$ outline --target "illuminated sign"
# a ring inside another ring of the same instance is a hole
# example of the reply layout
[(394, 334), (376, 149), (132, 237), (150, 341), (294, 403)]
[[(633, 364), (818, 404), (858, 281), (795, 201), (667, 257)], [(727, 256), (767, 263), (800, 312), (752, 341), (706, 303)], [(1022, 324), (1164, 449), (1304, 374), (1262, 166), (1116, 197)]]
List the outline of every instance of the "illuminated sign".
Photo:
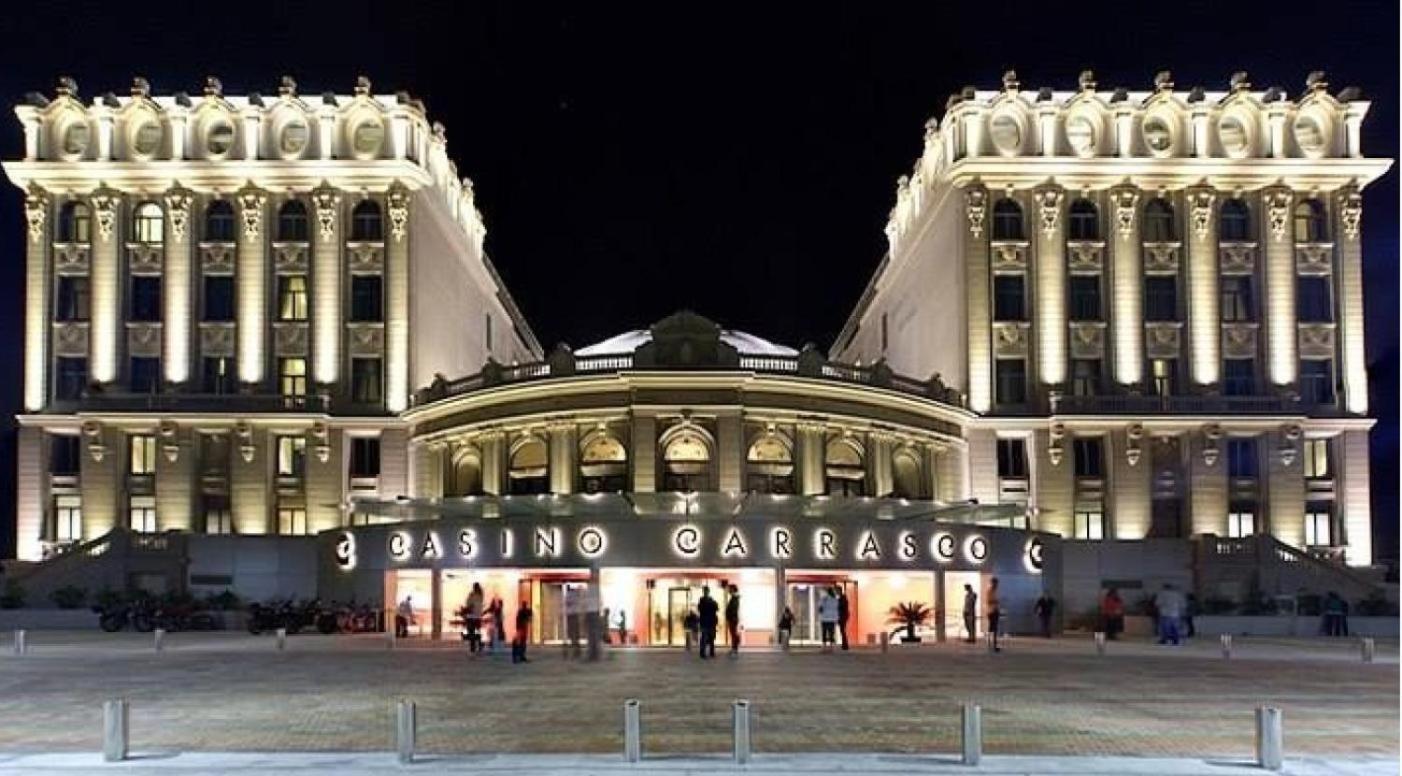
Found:
[(354, 534), (348, 531), (340, 534), (335, 543), (334, 554), (338, 566), (345, 570), (353, 570), (356, 565), (356, 540)]
[(930, 548), (932, 556), (938, 561), (942, 563), (947, 563), (953, 560), (955, 556), (955, 547), (956, 543), (953, 535), (946, 533), (938, 533), (930, 540)]
[(700, 531), (694, 525), (683, 525), (673, 533), (672, 542), (675, 552), (684, 557), (694, 557), (700, 552)]
[(732, 527), (727, 534), (721, 549), (721, 553), (722, 557), (731, 558), (744, 558), (748, 556), (748, 552), (743, 535), (740, 532), (738, 528)]
[(601, 529), (592, 526), (585, 528), (579, 532), (576, 542), (580, 554), (587, 558), (596, 558), (603, 554), (607, 546), (607, 538)]
[(792, 542), (793, 537), (791, 532), (788, 528), (776, 527), (770, 531), (770, 556), (776, 560), (787, 560), (793, 557)]

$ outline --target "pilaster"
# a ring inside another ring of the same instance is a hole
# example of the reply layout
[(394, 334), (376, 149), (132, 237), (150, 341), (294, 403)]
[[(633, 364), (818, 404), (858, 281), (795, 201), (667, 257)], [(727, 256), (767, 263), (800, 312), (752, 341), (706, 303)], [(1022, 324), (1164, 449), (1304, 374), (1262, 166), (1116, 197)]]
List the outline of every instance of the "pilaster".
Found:
[(44, 517), (48, 511), (46, 451), (45, 435), (41, 427), (23, 426), (18, 429), (16, 456), (16, 510), (15, 525), (16, 557), (20, 560), (40, 560), (42, 553), (41, 541), (44, 529)]
[(1109, 199), (1113, 214), (1113, 239), (1111, 243), (1111, 328), (1114, 357), (1114, 374), (1116, 382), (1122, 385), (1134, 385), (1142, 382), (1144, 363), (1143, 338), (1142, 262), (1138, 210), (1140, 196), (1137, 188), (1121, 187), (1111, 190)]
[(869, 434), (870, 464), (870, 471), (869, 475), (872, 486), (872, 495), (882, 497), (891, 495), (894, 489), (893, 465), (892, 456), (894, 441), (890, 433), (878, 431)]
[(183, 428), (171, 421), (162, 421), (158, 432), (155, 483), (157, 528), (162, 531), (169, 530), (191, 531), (194, 526), (193, 518), (195, 507), (195, 462), (198, 455), (190, 428)]
[(968, 479), (967, 449), (951, 446), (937, 453), (938, 465), (938, 487), (936, 499), (947, 502), (965, 501), (971, 497)]
[(570, 494), (574, 492), (577, 453), (576, 430), (572, 423), (559, 423), (549, 427), (549, 466), (550, 492), (558, 494)]
[(1190, 366), (1193, 383), (1198, 386), (1210, 386), (1219, 383), (1221, 367), (1221, 323), (1218, 266), (1218, 245), (1215, 212), (1216, 193), (1206, 186), (1188, 189), (1186, 200), (1189, 222), (1185, 241), (1188, 247), (1187, 275), (1188, 325), (1191, 358)]
[[(93, 422), (84, 425), (80, 459), (80, 490), (83, 514), (83, 538), (87, 540), (99, 537), (126, 521), (120, 518), (126, 512), (119, 507), (125, 488), (118, 472), (126, 452), (122, 449), (125, 439), (120, 431), (105, 427)], [(93, 457), (95, 452), (101, 459)]]
[(1304, 522), (1305, 486), (1300, 451), (1302, 435), (1298, 426), (1288, 426), (1262, 436), (1262, 443), (1268, 445), (1267, 479), (1266, 483), (1267, 523), (1272, 536), (1294, 547), (1304, 546)]
[(92, 245), (90, 293), (90, 347), (89, 370), (90, 381), (109, 384), (118, 378), (121, 348), (123, 344), (120, 299), (119, 258), (121, 195), (115, 191), (101, 186), (90, 198), (95, 228), (92, 234)]
[(482, 482), (483, 492), (489, 495), (504, 495), (506, 491), (506, 461), (507, 451), (504, 431), (489, 431), (478, 438), (481, 452)]
[(270, 486), (273, 481), (273, 459), (274, 451), (270, 433), (265, 429), (244, 426), (235, 430), (233, 442), (236, 449), (231, 461), (230, 488), (233, 526), (235, 533), (242, 535), (260, 535), (276, 532), (269, 529), (273, 519), (271, 507), (272, 499)]
[[(346, 433), (340, 429), (325, 429), (325, 441), (315, 438), (316, 433), (310, 434), (307, 439), (306, 478), (306, 504), (308, 533), (314, 533), (339, 527), (342, 522), (341, 504), (345, 498), (346, 490), (347, 452), (349, 445)], [(386, 457), (383, 439), (381, 445), (381, 484), (378, 495), (382, 498), (391, 498), (405, 491), (393, 490), (384, 487)], [(324, 446), (326, 461), (320, 460), (320, 454), (314, 450), (319, 444)]]
[(997, 452), (997, 439), (994, 431), (982, 429), (977, 429), (967, 432), (967, 457), (965, 469), (967, 471), (968, 497), (977, 500), (981, 503), (993, 504), (998, 503), (999, 488), (998, 483)]
[(826, 488), (824, 465), (825, 444), (823, 427), (820, 423), (808, 422), (800, 422), (797, 426), (797, 490), (802, 495), (819, 495), (824, 493)]
[(163, 320), (162, 330), (164, 335), (162, 363), (166, 381), (177, 384), (186, 383), (191, 375), (191, 347), (196, 308), (192, 302), (192, 236), (191, 212), (195, 197), (194, 192), (177, 185), (166, 192), (165, 200), (168, 229), (165, 234), (165, 251), (162, 286)]
[(319, 385), (335, 384), (338, 380), (341, 357), (343, 305), (342, 301), (344, 285), (341, 254), (343, 223), (341, 213), (341, 194), (326, 183), (311, 192), (316, 224), (312, 250), (312, 280), (313, 308), (311, 325), (312, 329), (313, 377)]
[(639, 493), (655, 493), (657, 472), (656, 459), (657, 434), (655, 417), (634, 414), (631, 431), (633, 491)]
[[(1072, 537), (1074, 533), (1074, 462), (1071, 455), (1069, 435), (1063, 442), (1059, 453), (1052, 453), (1051, 434), (1046, 428), (1035, 431), (1029, 442), (1028, 455), (1032, 462), (1033, 485), (1031, 499), (1036, 508), (1036, 529), (1051, 532), (1064, 537)], [(993, 464), (996, 489), (996, 460)], [(1053, 458), (1059, 455), (1059, 461), (1053, 464)]]
[[(381, 463), (379, 482), (379, 490), (382, 496), (391, 498), (408, 494), (409, 442), (407, 429), (402, 428), (383, 428), (380, 433)], [(345, 470), (344, 464), (340, 469)]]
[(1064, 191), (1057, 187), (1046, 187), (1036, 190), (1033, 200), (1036, 212), (1036, 276), (1035, 280), (1036, 300), (1034, 307), (1036, 314), (1037, 364), (1043, 384), (1054, 389), (1065, 382), (1067, 369), (1067, 278), (1065, 255), (1065, 220), (1063, 216)]
[(1269, 364), (1268, 370), (1271, 383), (1279, 387), (1294, 384), (1297, 375), (1296, 273), (1293, 240), (1293, 232), (1290, 227), (1293, 199), (1290, 189), (1281, 187), (1266, 189), (1262, 195), (1262, 203), (1267, 227), (1262, 231), (1265, 243), (1264, 260), (1266, 342)]
[(1209, 426), (1199, 431), (1185, 434), (1184, 438), (1189, 448), (1189, 501), (1191, 534), (1215, 534), (1224, 537), (1227, 533), (1227, 463), (1225, 459), (1226, 440), (1220, 429), (1214, 426)]
[(745, 456), (745, 443), (741, 418), (739, 412), (726, 412), (718, 417), (716, 422), (717, 436), (718, 491), (723, 492), (739, 492), (743, 490), (743, 464)]
[(25, 287), (25, 317), (24, 406), (27, 411), (40, 411), (45, 406), (47, 397), (47, 376), (49, 365), (50, 277), (49, 260), (51, 199), (45, 191), (35, 185), (26, 192), (25, 211), (27, 225)]
[(1139, 540), (1147, 537), (1151, 523), (1151, 488), (1152, 464), (1147, 448), (1149, 442), (1141, 425), (1135, 424), (1127, 428), (1118, 429), (1106, 435), (1106, 454), (1110, 457), (1107, 468), (1110, 475), (1106, 487), (1108, 512), (1112, 521), (1114, 538), (1124, 540)]
[(269, 328), (268, 302), (269, 292), (265, 232), (267, 194), (250, 184), (238, 193), (237, 200), (241, 223), (237, 233), (236, 294), (236, 314), (238, 375), (241, 383), (257, 385), (264, 382), (267, 357), (266, 345)]
[(409, 387), (409, 291), (410, 277), (408, 224), (411, 193), (403, 185), (395, 183), (389, 190), (387, 211), (390, 231), (386, 244), (385, 284), (386, 288), (385, 344), (386, 364), (386, 408), (391, 412), (398, 412), (407, 408)]
[(989, 272), (988, 221), (989, 199), (987, 190), (981, 186), (969, 186), (964, 189), (965, 204), (964, 223), (967, 233), (962, 236), (965, 253), (965, 276), (967, 280), (967, 331), (969, 343), (969, 407), (977, 412), (986, 413), (992, 409), (992, 387), (993, 357), (991, 339), (991, 280)]
[(1340, 435), (1336, 448), (1341, 454), (1342, 493), (1341, 514), (1346, 540), (1346, 560), (1349, 565), (1358, 566), (1372, 565), (1373, 559), (1371, 509), (1369, 494), (1369, 473), (1370, 469), (1368, 431), (1346, 431)]
[(1364, 341), (1363, 282), (1361, 232), (1361, 194), (1355, 185), (1341, 189), (1336, 201), (1338, 260), (1337, 295), (1339, 302), (1338, 326), (1342, 358), (1341, 371), (1343, 378), (1346, 407), (1350, 413), (1363, 414), (1368, 411), (1367, 378)]

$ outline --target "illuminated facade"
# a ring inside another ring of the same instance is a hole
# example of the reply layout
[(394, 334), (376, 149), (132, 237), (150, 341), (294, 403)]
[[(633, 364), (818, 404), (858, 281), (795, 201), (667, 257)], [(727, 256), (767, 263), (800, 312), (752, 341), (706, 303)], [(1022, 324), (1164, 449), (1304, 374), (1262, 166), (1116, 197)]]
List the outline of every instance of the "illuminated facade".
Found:
[(1168, 73), (1160, 73), (1147, 93), (1103, 88), (1084, 72), (1077, 91), (1025, 90), (1010, 71), (997, 91), (966, 90), (951, 97), (944, 118), (927, 123), (923, 153), (911, 174), (901, 178), (887, 232), (890, 249), (830, 354), (835, 360), (886, 364), (898, 373), (941, 376), (966, 394), (978, 418), (968, 432), (969, 494), (983, 503), (1026, 503), (1034, 527), (1073, 539), (1269, 535), (1318, 557), (1362, 567), (1371, 564), (1367, 397), (1364, 352), (1360, 190), (1387, 170), (1392, 160), (1366, 158), (1359, 129), (1370, 105), (1351, 88), (1331, 95), (1321, 73), (1311, 73), (1303, 93), (1293, 98), (1278, 88), (1256, 89), (1238, 72), (1224, 92), (1176, 88)]

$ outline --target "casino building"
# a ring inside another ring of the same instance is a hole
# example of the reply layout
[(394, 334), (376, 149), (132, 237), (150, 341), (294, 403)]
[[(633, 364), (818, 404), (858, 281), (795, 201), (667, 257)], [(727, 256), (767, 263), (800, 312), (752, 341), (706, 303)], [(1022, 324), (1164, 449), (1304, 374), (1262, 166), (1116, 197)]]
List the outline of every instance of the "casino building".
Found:
[[(904, 601), (930, 606), (933, 637), (956, 627), (965, 583), (981, 591), (998, 575), (1013, 630), (1030, 629), (1032, 601), (1043, 592), (1079, 605), (1107, 582), (1179, 582), (1205, 590), (1371, 589), (1359, 192), (1391, 163), (1362, 156), (1358, 130), (1369, 103), (1313, 74), (1298, 99), (1233, 75), (1227, 91), (1179, 90), (1163, 72), (1146, 93), (1102, 88), (1085, 72), (1076, 91), (1025, 90), (1009, 72), (1000, 91), (963, 90), (927, 128), (922, 158), (900, 184), (887, 233), (890, 249), (833, 347), (795, 350), (684, 312), (588, 347), (541, 349), (483, 251), (484, 223), (447, 153), (445, 132), (408, 93), (376, 94), (363, 77), (349, 94), (301, 95), (290, 77), (272, 95), (227, 96), (213, 77), (200, 94), (157, 95), (138, 77), (127, 95), (83, 100), (71, 79), (16, 108), (27, 150), (3, 168), (26, 193), (25, 413), (19, 416), (18, 556), (11, 577), (37, 591), (77, 578), (96, 586), (159, 585), (395, 603), (410, 595), (425, 612), (422, 635), (442, 636), (473, 581), (506, 603), (534, 602), (537, 641), (561, 639), (565, 612), (584, 590), (643, 644), (674, 644), (702, 585), (739, 587), (747, 641), (767, 642), (784, 605), (798, 614), (796, 641), (812, 638), (817, 591), (841, 585), (853, 602), (857, 637), (888, 630), (887, 610)], [(250, 574), (261, 562), (289, 571), (274, 584)]]

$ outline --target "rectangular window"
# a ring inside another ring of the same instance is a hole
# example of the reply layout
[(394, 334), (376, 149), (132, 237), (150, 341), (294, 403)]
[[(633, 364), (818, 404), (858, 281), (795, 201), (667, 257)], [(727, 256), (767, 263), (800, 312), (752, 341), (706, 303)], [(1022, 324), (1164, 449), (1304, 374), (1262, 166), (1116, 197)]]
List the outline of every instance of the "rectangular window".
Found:
[[(883, 354), (887, 352), (889, 344), (889, 322), (887, 313), (883, 312), (881, 318), (881, 350)], [(492, 320), (489, 313), (486, 320), (487, 342), (487, 347), (490, 352), (492, 346)]]
[(1231, 478), (1257, 478), (1259, 469), (1256, 438), (1233, 438), (1228, 440), (1227, 448), (1228, 458), (1228, 473)]
[(232, 534), (232, 521), (230, 500), (227, 495), (204, 495), (203, 500), (204, 530), (208, 534)]
[(1078, 321), (1098, 321), (1103, 319), (1101, 304), (1101, 278), (1097, 275), (1073, 275), (1070, 279), (1071, 320)]
[(278, 512), (278, 521), (279, 533), (283, 535), (302, 535), (307, 533), (307, 519), (305, 507), (279, 507)]
[(381, 275), (353, 275), (351, 282), (351, 322), (383, 322), (383, 283)]
[(278, 279), (278, 321), (306, 321), (308, 317), (308, 300), (307, 277), (303, 275), (280, 275)]
[(1085, 540), (1103, 540), (1105, 531), (1103, 510), (1096, 508), (1078, 508), (1074, 514), (1074, 538)]
[(307, 395), (307, 366), (305, 358), (279, 358), (279, 388), (281, 395), (286, 396), (298, 397)]
[(277, 437), (277, 475), (284, 477), (292, 477), (301, 478), (305, 475), (306, 441), (304, 435), (283, 435)]
[(1302, 323), (1325, 323), (1333, 321), (1330, 281), (1329, 276), (1298, 276), (1296, 286), (1297, 319)]
[(994, 321), (1026, 321), (1025, 285), (1024, 276), (1020, 275), (998, 275), (994, 277)]
[(131, 391), (135, 393), (158, 393), (161, 386), (160, 359), (156, 357), (131, 357), (130, 362), (130, 381)]
[(998, 470), (999, 477), (1013, 479), (1024, 478), (1028, 477), (1028, 470), (1026, 456), (1026, 445), (1024, 439), (1007, 439), (999, 438), (997, 442)]
[(63, 542), (81, 541), (82, 537), (82, 521), (81, 496), (75, 495), (59, 495), (54, 498), (54, 526), (53, 537), (56, 541)]
[(995, 399), (996, 403), (1006, 405), (1018, 405), (1026, 403), (1026, 383), (1025, 362), (1021, 359), (997, 359), (995, 363), (996, 393)]
[(1252, 283), (1250, 276), (1227, 275), (1220, 278), (1221, 317), (1224, 322), (1254, 322), (1256, 318)]
[(56, 476), (74, 476), (80, 474), (81, 454), (81, 441), (79, 435), (49, 435), (50, 452), (49, 463), (49, 474)]
[(1301, 401), (1308, 405), (1331, 405), (1335, 403), (1335, 396), (1333, 382), (1332, 362), (1328, 360), (1312, 360), (1301, 360), (1299, 367), (1299, 388)]
[(1152, 382), (1151, 386), (1155, 396), (1166, 397), (1174, 395), (1176, 391), (1176, 361), (1172, 359), (1152, 359), (1150, 366), (1151, 378)]
[(377, 478), (380, 474), (380, 439), (376, 437), (352, 437), (349, 465), (349, 478)]
[(1177, 285), (1176, 276), (1147, 276), (1144, 282), (1144, 320), (1150, 322), (1172, 322), (1178, 320)]
[(1075, 476), (1079, 478), (1103, 478), (1103, 469), (1102, 440), (1098, 437), (1076, 437), (1073, 444)]
[(202, 320), (208, 322), (231, 322), (235, 320), (235, 292), (234, 277), (225, 275), (208, 275), (203, 278)]
[(87, 276), (59, 276), (55, 302), (54, 319), (59, 322), (85, 322), (89, 320), (90, 312), (90, 282)]
[(1305, 545), (1312, 547), (1324, 547), (1332, 545), (1332, 511), (1329, 504), (1325, 502), (1312, 502), (1306, 506), (1305, 523)]
[(156, 470), (156, 439), (155, 435), (137, 434), (128, 437), (129, 464), (128, 469), (128, 474), (139, 476), (154, 475)]
[(233, 359), (229, 357), (203, 357), (202, 362), (202, 368), (201, 387), (203, 392), (207, 394), (226, 395), (236, 393), (236, 383)]
[(383, 401), (381, 360), (376, 358), (352, 358), (351, 363), (351, 379), (352, 401), (361, 404), (379, 404)]
[(1332, 469), (1330, 440), (1325, 438), (1312, 438), (1304, 440), (1303, 446), (1303, 468), (1304, 476), (1309, 479), (1327, 479), (1332, 477)]
[(158, 322), (162, 319), (161, 310), (161, 278), (157, 276), (133, 276), (130, 280), (130, 309), (129, 320), (135, 322)]
[(1251, 396), (1255, 394), (1255, 364), (1253, 359), (1225, 359), (1222, 389), (1225, 396)]
[(1255, 534), (1255, 511), (1252, 505), (1235, 505), (1228, 514), (1228, 538), (1246, 538)]
[(55, 398), (59, 400), (76, 400), (81, 398), (87, 384), (87, 363), (85, 358), (59, 357), (56, 361)]
[(148, 533), (154, 533), (157, 529), (155, 500), (154, 496), (131, 496), (129, 503), (129, 526), (132, 531)]
[(1097, 359), (1072, 359), (1072, 396), (1096, 396), (1101, 394), (1101, 362)]

